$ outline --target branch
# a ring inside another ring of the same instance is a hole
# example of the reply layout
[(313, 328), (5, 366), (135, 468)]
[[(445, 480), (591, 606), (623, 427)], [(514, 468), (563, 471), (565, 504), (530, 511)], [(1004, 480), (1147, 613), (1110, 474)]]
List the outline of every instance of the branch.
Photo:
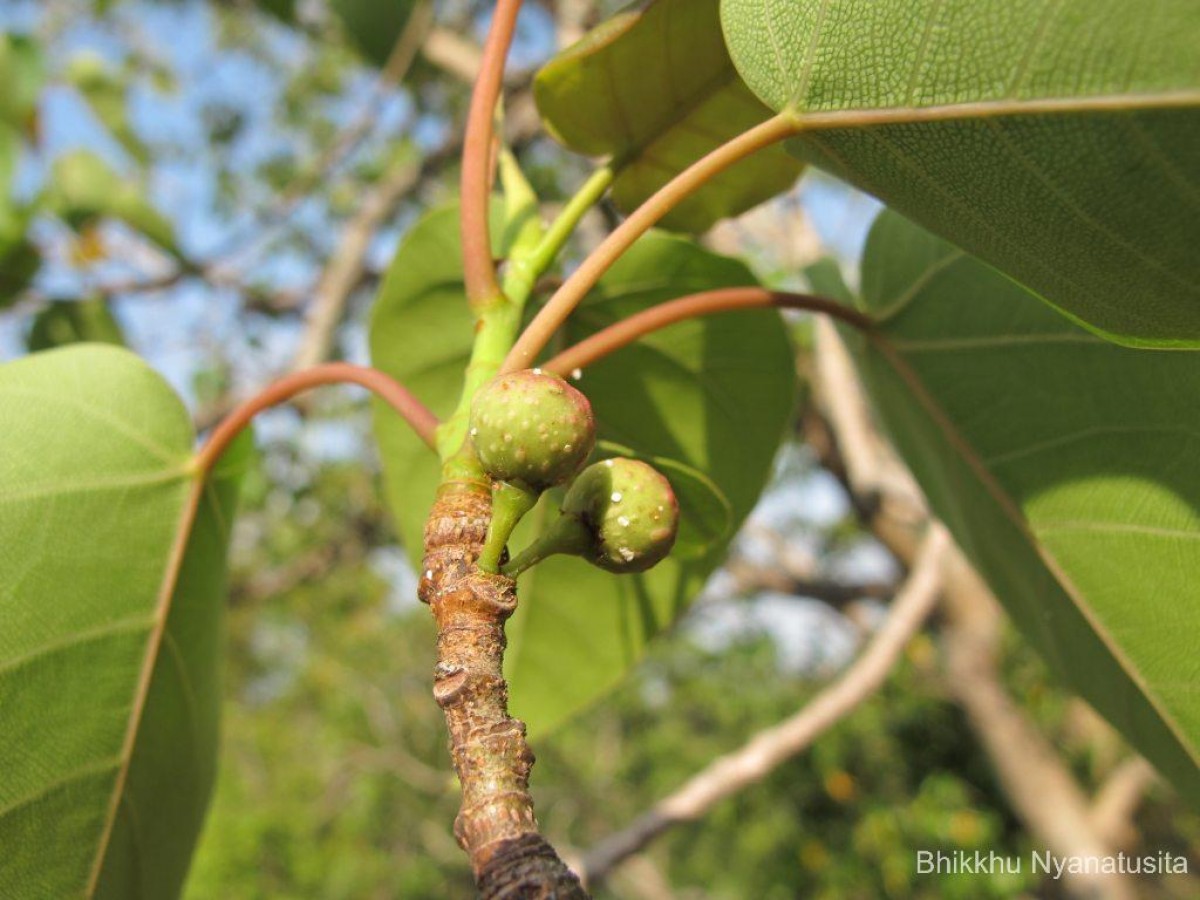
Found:
[(495, 109), (501, 90), (506, 59), (522, 0), (499, 0), (495, 8), (470, 104), (463, 147), (461, 182), (461, 241), (467, 297), (473, 308), (487, 306), (502, 298), (492, 257), (489, 222), (489, 204), (491, 189), (491, 160)]
[(735, 559), (726, 563), (724, 570), (734, 580), (734, 592), (738, 594), (749, 594), (761, 591), (767, 591), (819, 600), (835, 608), (840, 608), (859, 600), (866, 598), (884, 601), (893, 596), (897, 585), (886, 581), (870, 581), (851, 583), (829, 578), (811, 577), (797, 577), (770, 566), (759, 566), (742, 559)]
[(678, 823), (699, 819), (719, 801), (763, 779), (777, 767), (809, 746), (819, 735), (835, 725), (880, 688), (907, 643), (933, 609), (940, 587), (943, 556), (951, 544), (942, 526), (932, 525), (922, 544), (916, 564), (892, 606), (887, 618), (858, 659), (834, 682), (791, 718), (757, 735), (742, 748), (717, 760), (620, 832), (609, 837), (584, 856), (581, 870), (588, 884), (602, 880), (620, 862)]
[(806, 294), (772, 291), (757, 286), (704, 291), (659, 304), (608, 326), (552, 358), (541, 367), (564, 376), (576, 369), (584, 368), (648, 334), (681, 321), (727, 311), (770, 308), (789, 308), (825, 314), (866, 332), (874, 327), (873, 321), (867, 316), (835, 300)]
[(715, 149), (677, 175), (626, 218), (576, 269), (534, 318), (509, 353), (501, 371), (512, 371), (529, 367), (573, 310), (609, 267), (643, 234), (680, 202), (692, 194), (708, 181), (740, 160), (793, 134), (796, 123), (786, 116), (775, 116)]
[(240, 405), (219, 424), (193, 460), (193, 467), (197, 473), (206, 473), (229, 445), (259, 412), (288, 400), (298, 393), (319, 386), (340, 383), (355, 383), (370, 390), (387, 403), (408, 422), (427, 445), (433, 447), (438, 420), (422, 403), (403, 386), (378, 370), (342, 363), (329, 363), (283, 377)]
[(400, 198), (412, 188), (421, 177), (423, 166), (416, 163), (407, 163), (394, 168), (364, 199), (357, 214), (345, 225), (337, 247), (325, 267), (315, 289), (313, 302), (307, 316), (307, 323), (292, 370), (302, 370), (321, 363), (328, 357), (336, 330), (350, 296), (365, 274), (365, 261), (374, 233), (393, 211)]
[(515, 580), (482, 572), (476, 563), (485, 540), (491, 513), (490, 484), (463, 480), (443, 484), (426, 524), (423, 571), (418, 594), (430, 607), (439, 628), (433, 694), (445, 717), (454, 767), (462, 788), (462, 804), (455, 822), (455, 837), (469, 856), (481, 898), (541, 897), (574, 900), (587, 897), (578, 881), (539, 832), (528, 785), (534, 757), (526, 741), (524, 724), (509, 715), (503, 667), (505, 623), (517, 607)]
[(1090, 826), (1106, 844), (1113, 847), (1129, 847), (1136, 839), (1136, 831), (1133, 824), (1133, 819), (1146, 794), (1158, 780), (1158, 775), (1151, 765), (1141, 756), (1134, 756), (1125, 760), (1115, 768), (1094, 795), (1089, 812)]
[[(1015, 813), (1032, 835), (1058, 857), (1101, 857), (1111, 854), (1111, 848), (1093, 826), (1087, 798), (1058, 753), (1006, 691), (996, 664), (1002, 615), (988, 589), (960, 555), (955, 561), (956, 574), (945, 592), (946, 621), (942, 631), (949, 690), (965, 710), (969, 722), (991, 762)], [(1127, 878), (1114, 873), (1082, 873), (1069, 870), (1062, 877), (1069, 897), (1122, 900), (1135, 896)]]

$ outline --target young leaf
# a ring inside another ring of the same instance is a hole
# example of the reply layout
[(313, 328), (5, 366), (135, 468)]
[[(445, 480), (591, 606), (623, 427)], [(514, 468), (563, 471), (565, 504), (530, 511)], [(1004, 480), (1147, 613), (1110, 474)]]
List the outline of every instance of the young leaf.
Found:
[[(754, 504), (765, 483), (792, 408), (794, 377), (790, 351), (780, 317), (767, 310), (683, 322), (626, 348), (586, 371), (578, 385), (592, 401), (600, 437), (634, 449), (639, 455), (665, 457), (706, 474), (727, 499), (732, 512), (707, 529), (726, 528), (703, 555), (674, 554), (646, 573), (616, 577), (568, 557), (552, 557), (521, 577), (519, 609), (508, 625), (507, 674), (511, 681), (514, 712), (536, 731), (545, 731), (613, 686), (639, 657), (646, 643), (682, 613), (720, 560), (732, 534)], [(403, 381), (437, 414), (444, 416), (454, 409), (474, 329), (463, 295), (456, 209), (432, 212), (412, 228), (398, 251), (373, 313), (371, 344), (374, 364)], [(629, 313), (694, 290), (754, 283), (752, 275), (741, 263), (709, 253), (684, 240), (650, 234), (615, 265), (569, 323), (568, 340), (575, 341)], [(385, 469), (388, 498), (411, 559), (420, 565), (422, 528), (438, 481), (439, 463), (395, 415), (376, 404), (376, 430)], [(509, 546), (514, 552), (527, 545), (556, 512), (561, 491), (552, 492), (522, 524)]]
[(26, 357), (0, 368), (0, 585), (0, 707), (4, 721), (0, 740), (0, 897), (177, 897), (206, 807), (214, 773), (219, 702), (218, 669), (226, 539), (248, 440), (226, 457), (209, 483), (200, 483), (189, 469), (194, 435), (185, 409), (163, 380), (127, 350), (88, 344)]
[[(618, 174), (611, 189), (615, 203), (630, 212), (678, 173), (716, 147), (770, 117), (770, 111), (748, 89), (733, 67), (720, 32), (719, 0), (655, 0), (647, 5), (621, 12), (555, 58), (538, 73), (534, 83), (535, 100), (549, 131), (568, 147), (583, 154), (611, 157)], [(708, 229), (717, 219), (738, 214), (788, 189), (803, 168), (778, 147), (767, 149), (716, 177), (662, 220), (663, 227), (696, 232)]]
[(878, 341), (847, 333), (881, 415), (935, 509), (1007, 608), (1016, 624), (1068, 684), (1101, 712), (1189, 798), (1200, 801), (1200, 700), (1195, 689), (1195, 640), (1200, 626), (1197, 587), (1200, 575), (1200, 415), (1200, 356), (1137, 351), (1107, 343), (1064, 319), (997, 271), (891, 213), (882, 214), (870, 235), (863, 264), (864, 306), (882, 323)]
[(52, 301), (34, 317), (27, 341), (27, 346), (31, 353), (75, 343), (103, 343), (124, 346), (125, 340), (123, 332), (104, 297), (97, 296), (82, 300), (60, 300)]
[(1113, 341), (1146, 346), (1200, 347), (1200, 256), (1195, 253), (1195, 211), (1200, 192), (1200, 81), (1196, 65), (1200, 23), (1193, 0), (1066, 0), (1056, 3), (1022, 0), (722, 0), (722, 17), (731, 54), (747, 84), (772, 108), (793, 115), (805, 130), (790, 146), (798, 155), (844, 178), (1022, 282), (1050, 302)]

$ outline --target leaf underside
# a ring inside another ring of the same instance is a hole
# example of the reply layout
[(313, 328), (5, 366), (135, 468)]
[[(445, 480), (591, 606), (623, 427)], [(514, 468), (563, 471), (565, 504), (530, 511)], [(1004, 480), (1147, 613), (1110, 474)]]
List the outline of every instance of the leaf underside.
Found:
[[(534, 97), (549, 132), (571, 149), (587, 155), (611, 157), (619, 171), (612, 188), (613, 201), (626, 212), (636, 208), (674, 176), (713, 149), (770, 117), (771, 111), (751, 93), (734, 68), (721, 38), (718, 0), (659, 0), (618, 14), (547, 64), (534, 79)], [(803, 167), (780, 147), (772, 147), (742, 162), (713, 179), (662, 219), (662, 228), (701, 232), (723, 217), (736, 215), (790, 188)]]
[(234, 502), (239, 451), (228, 456), (191, 513), (195, 479), (187, 471), (194, 436), (185, 409), (162, 379), (126, 350), (98, 345), (83, 345), (29, 356), (0, 368), (0, 539), (0, 712), (0, 847), (0, 896), (55, 900), (70, 896), (125, 898), (177, 896), (208, 800), (215, 764), (218, 702), (217, 674), (226, 534)]
[(883, 213), (871, 233), (863, 262), (864, 308), (882, 322), (880, 342), (847, 333), (879, 412), (937, 512), (991, 585), (1019, 628), (1067, 683), (1113, 723), (1193, 803), (1200, 801), (1200, 700), (1196, 692), (1195, 636), (1200, 632), (1200, 442), (1200, 358), (1192, 354), (1149, 353), (1109, 344), (1063, 318), (997, 271), (892, 213)]
[[(578, 385), (593, 404), (600, 436), (643, 454), (670, 458), (707, 475), (728, 500), (729, 508), (710, 500), (689, 505), (693, 514), (719, 516), (719, 523), (696, 522), (691, 532), (710, 536), (710, 548), (698, 557), (688, 545), (649, 572), (633, 576), (613, 576), (574, 558), (552, 557), (521, 577), (519, 610), (509, 624), (506, 664), (515, 714), (527, 720), (532, 732), (544, 732), (609, 689), (640, 656), (646, 643), (681, 614), (721, 558), (730, 536), (761, 492), (792, 408), (793, 384), (790, 352), (779, 315), (765, 310), (679, 324), (621, 351), (586, 371)], [(374, 364), (403, 381), (441, 417), (454, 410), (470, 346), (473, 325), (463, 294), (456, 208), (433, 212), (414, 226), (399, 249), (374, 311), (370, 337)], [(713, 255), (681, 239), (651, 234), (620, 260), (570, 320), (567, 338), (572, 342), (626, 314), (692, 290), (754, 283), (742, 263)], [(413, 564), (420, 565), (422, 528), (438, 481), (439, 463), (395, 414), (377, 404), (375, 425), (385, 469), (387, 496)], [(521, 525), (510, 546), (519, 551), (556, 511), (559, 492), (552, 492)]]
[(1200, 198), (1200, 85), (1200, 19), (1191, 0), (1158, 0), (1133, 4), (1118, 0), (1068, 0), (1051, 4), (1035, 0), (722, 0), (722, 18), (733, 59), (750, 87), (774, 110), (790, 112), (805, 129), (789, 146), (797, 155), (836, 174), (1009, 274), (1064, 312), (1111, 340), (1132, 345), (1183, 348), (1200, 347), (1200, 256), (1193, 251)]

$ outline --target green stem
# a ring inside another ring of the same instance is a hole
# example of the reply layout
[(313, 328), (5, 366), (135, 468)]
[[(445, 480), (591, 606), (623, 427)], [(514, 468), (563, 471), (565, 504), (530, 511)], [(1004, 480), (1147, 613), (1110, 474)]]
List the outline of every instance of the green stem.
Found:
[(595, 170), (559, 213), (536, 246), (529, 254), (514, 258), (511, 262), (504, 281), (506, 292), (511, 290), (510, 297), (515, 294), (527, 299), (536, 281), (550, 268), (584, 216), (604, 195), (615, 179), (616, 172), (611, 165), (605, 165)]
[(536, 505), (539, 494), (535, 491), (498, 480), (494, 485), (492, 493), (492, 512), (485, 541), (477, 562), (480, 570), (494, 574), (499, 572), (500, 560), (508, 540), (519, 521)]
[[(534, 247), (527, 252), (514, 254), (506, 268), (502, 290), (507, 302), (495, 304), (481, 311), (478, 330), (465, 377), (464, 387), (457, 409), (438, 430), (437, 441), (438, 450), (444, 461), (468, 452), (464, 446), (471, 402), (477, 390), (496, 375), (519, 334), (523, 308), (536, 282), (551, 266), (583, 216), (605, 193), (615, 177), (612, 167), (604, 166), (594, 171), (561, 211)], [(458, 459), (460, 467), (466, 461)]]

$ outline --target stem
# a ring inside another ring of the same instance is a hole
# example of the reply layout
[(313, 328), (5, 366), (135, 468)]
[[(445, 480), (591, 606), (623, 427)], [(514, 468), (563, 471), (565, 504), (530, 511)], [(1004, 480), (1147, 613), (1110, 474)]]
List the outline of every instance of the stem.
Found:
[(756, 287), (742, 287), (705, 291), (662, 303), (610, 325), (560, 353), (544, 364), (543, 369), (564, 376), (576, 369), (586, 367), (647, 334), (683, 320), (726, 311), (759, 308), (786, 308), (799, 309), (825, 314), (865, 332), (874, 329), (874, 321), (861, 312), (829, 298), (799, 293), (778, 292)]
[(470, 104), (463, 147), (461, 181), (461, 238), (467, 296), (472, 308), (483, 309), (504, 299), (497, 281), (492, 255), (489, 224), (490, 175), (495, 107), (501, 90), (506, 59), (522, 0), (499, 0), (495, 8)]
[(738, 161), (763, 148), (793, 135), (799, 129), (795, 119), (781, 114), (773, 117), (715, 149), (679, 174), (648, 199), (611, 233), (564, 283), (528, 326), (506, 358), (502, 371), (512, 371), (529, 367), (556, 331), (601, 276), (635, 241), (673, 208), (707, 182)]
[(523, 308), (537, 280), (548, 269), (582, 217), (603, 195), (615, 176), (614, 170), (606, 166), (595, 171), (569, 201), (529, 254), (514, 254), (506, 270), (502, 292), (507, 302), (494, 304), (480, 313), (479, 328), (472, 350), (458, 407), (442, 426), (438, 436), (438, 448), (444, 460), (459, 452), (465, 438), (471, 400), (478, 389), (498, 373), (519, 332)]
[(531, 253), (526, 257), (512, 259), (505, 283), (506, 293), (527, 298), (537, 279), (549, 269), (585, 214), (600, 200), (615, 179), (616, 172), (611, 166), (607, 165), (595, 170), (562, 209)]
[(475, 563), (483, 547), (492, 509), (487, 484), (443, 484), (425, 528), (425, 555), (419, 597), (430, 606), (439, 629), (433, 693), (446, 718), (454, 767), (462, 788), (462, 804), (455, 822), (455, 836), (470, 858), (480, 896), (485, 899), (536, 897), (582, 900), (588, 896), (539, 832), (528, 787), (534, 757), (526, 741), (524, 724), (508, 715), (507, 687), (502, 670), (505, 645), (504, 624), (517, 606), (515, 581), (502, 575), (482, 573)]
[(404, 418), (427, 445), (434, 447), (434, 436), (438, 423), (436, 417), (405, 387), (378, 370), (344, 363), (328, 363), (290, 374), (276, 381), (234, 409), (214, 430), (193, 461), (193, 468), (199, 474), (207, 473), (228, 446), (259, 412), (292, 398), (296, 394), (315, 387), (339, 383), (354, 383), (371, 390)]

